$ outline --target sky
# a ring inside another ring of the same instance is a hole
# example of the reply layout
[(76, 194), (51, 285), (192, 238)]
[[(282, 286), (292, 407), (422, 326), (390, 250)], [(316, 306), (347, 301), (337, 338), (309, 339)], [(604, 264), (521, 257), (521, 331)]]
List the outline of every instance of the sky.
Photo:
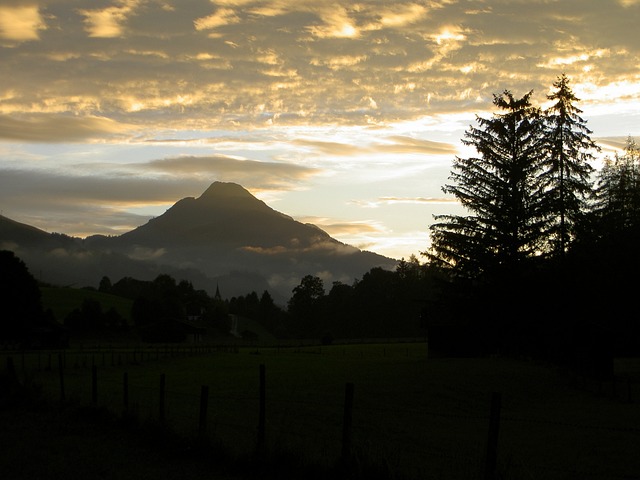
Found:
[(401, 0), (395, 1), (271, 0), (0, 0), (0, 213), (7, 217), (48, 231), (83, 237), (93, 234), (119, 235), (147, 222), (184, 197), (197, 197), (214, 181), (237, 182), (273, 208), (303, 222), (314, 223), (342, 242), (400, 260), (425, 251), (434, 214), (465, 214), (453, 197), (443, 195), (454, 157), (475, 154), (460, 143), (466, 129), (493, 113), (493, 95), (508, 90), (518, 97), (533, 89), (533, 102), (544, 108), (554, 80), (566, 72), (594, 139), (603, 149), (599, 157), (610, 156), (631, 136), (640, 136), (640, 0)]

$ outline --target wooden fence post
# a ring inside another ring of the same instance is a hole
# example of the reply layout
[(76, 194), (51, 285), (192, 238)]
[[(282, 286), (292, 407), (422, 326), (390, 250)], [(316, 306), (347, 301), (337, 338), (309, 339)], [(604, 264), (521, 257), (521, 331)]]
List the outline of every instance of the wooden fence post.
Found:
[(209, 387), (205, 385), (201, 386), (200, 404), (199, 427), (199, 436), (201, 439), (205, 437), (206, 433), (207, 417), (208, 399), (209, 393)]
[(259, 375), (259, 416), (258, 429), (257, 448), (260, 453), (265, 448), (266, 433), (266, 369), (265, 364), (260, 364)]
[(95, 408), (97, 405), (97, 366), (93, 364), (92, 369), (92, 404)]
[(165, 391), (166, 381), (165, 374), (161, 374), (160, 379), (160, 386), (159, 409), (159, 419), (160, 423), (164, 423), (165, 419)]
[(342, 459), (347, 460), (351, 455), (351, 432), (353, 413), (354, 387), (354, 383), (346, 383), (345, 388), (345, 397), (343, 419), (342, 444)]
[(123, 375), (123, 407), (125, 412), (128, 412), (129, 404), (129, 391), (128, 376), (128, 372), (124, 372)]
[(63, 403), (65, 400), (64, 376), (64, 365), (63, 356), (62, 354), (58, 354), (59, 375), (60, 395), (60, 399)]
[(493, 392), (491, 396), (490, 419), (487, 446), (485, 469), (485, 480), (493, 480), (497, 478), (497, 463), (498, 441), (500, 421), (501, 399), (501, 394), (498, 392)]
[(9, 356), (8, 356), (6, 360), (7, 372), (9, 379), (10, 383), (14, 384), (18, 384), (19, 383), (17, 374), (15, 368), (13, 357)]

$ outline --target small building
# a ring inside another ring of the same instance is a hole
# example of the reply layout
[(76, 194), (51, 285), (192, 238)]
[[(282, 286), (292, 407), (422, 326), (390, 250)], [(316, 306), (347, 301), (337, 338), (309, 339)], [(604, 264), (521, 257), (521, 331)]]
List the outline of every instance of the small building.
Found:
[(178, 321), (177, 323), (184, 334), (185, 341), (188, 343), (193, 344), (201, 343), (207, 331), (205, 327), (203, 326), (201, 317), (197, 316), (196, 317), (190, 316), (184, 321)]

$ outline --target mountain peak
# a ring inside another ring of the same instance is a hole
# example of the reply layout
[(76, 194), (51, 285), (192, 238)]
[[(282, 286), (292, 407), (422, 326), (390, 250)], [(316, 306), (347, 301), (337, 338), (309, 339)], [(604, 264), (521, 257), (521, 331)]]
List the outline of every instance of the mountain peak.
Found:
[(200, 197), (201, 198), (223, 198), (254, 197), (244, 188), (238, 184), (230, 182), (222, 182), (216, 181), (210, 185)]

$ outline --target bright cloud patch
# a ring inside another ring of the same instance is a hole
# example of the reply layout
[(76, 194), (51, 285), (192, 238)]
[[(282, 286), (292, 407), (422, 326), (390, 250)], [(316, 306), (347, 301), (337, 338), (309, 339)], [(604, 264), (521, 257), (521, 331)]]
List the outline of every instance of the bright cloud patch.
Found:
[(18, 41), (39, 40), (39, 31), (47, 28), (41, 16), (37, 6), (0, 6), (0, 38), (4, 38), (8, 40)]
[(203, 30), (214, 29), (221, 26), (238, 23), (240, 22), (240, 18), (238, 17), (233, 9), (221, 8), (211, 15), (201, 18), (195, 20), (194, 23), (196, 30)]
[(0, 139), (23, 141), (57, 143), (72, 142), (123, 133), (128, 127), (107, 118), (90, 116), (84, 117), (76, 117), (60, 115), (49, 115), (45, 114), (37, 115), (16, 116), (0, 115)]
[(108, 7), (103, 9), (82, 9), (78, 12), (85, 17), (85, 27), (90, 36), (95, 37), (110, 38), (121, 37), (124, 33), (124, 25), (128, 18), (134, 11), (140, 2), (140, 0), (120, 0), (117, 5)]

